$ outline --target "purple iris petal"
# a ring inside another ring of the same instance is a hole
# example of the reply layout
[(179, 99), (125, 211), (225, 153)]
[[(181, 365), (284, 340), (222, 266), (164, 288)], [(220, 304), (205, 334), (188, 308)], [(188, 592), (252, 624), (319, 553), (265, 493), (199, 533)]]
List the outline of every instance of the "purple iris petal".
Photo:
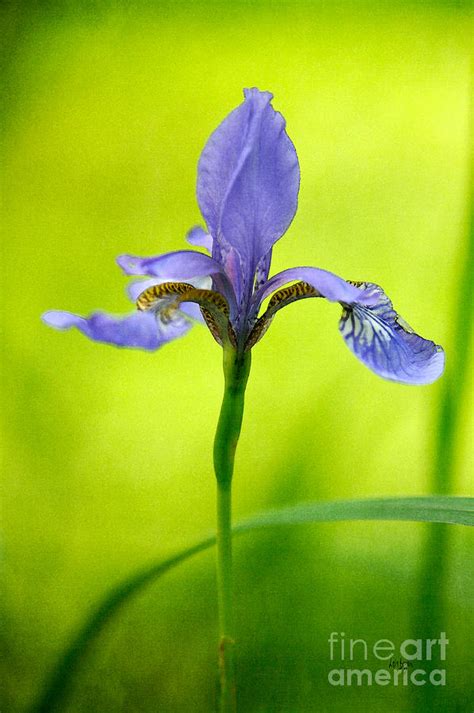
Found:
[(245, 276), (242, 270), (242, 264), (240, 256), (237, 251), (231, 248), (222, 253), (221, 263), (225, 271), (226, 276), (228, 277), (232, 286), (238, 302), (240, 304), (242, 292), (246, 285)]
[(222, 266), (208, 255), (195, 251), (186, 250), (184, 251), (176, 251), (152, 257), (139, 257), (126, 254), (119, 256), (116, 260), (118, 264), (127, 275), (147, 275), (169, 280), (187, 280), (197, 277), (202, 277), (223, 272)]
[(258, 312), (260, 305), (267, 296), (287, 283), (294, 281), (302, 281), (306, 282), (316, 289), (321, 295), (331, 301), (340, 302), (350, 304), (354, 302), (364, 302), (368, 294), (370, 301), (374, 301), (373, 294), (369, 291), (363, 290), (349, 283), (333, 273), (320, 268), (304, 267), (296, 267), (282, 271), (271, 278), (255, 293), (253, 302), (254, 310)]
[(159, 278), (158, 283), (167, 280), (189, 281), (194, 278), (212, 275), (219, 279), (221, 289), (229, 304), (231, 314), (235, 313), (235, 297), (233, 289), (221, 265), (215, 260), (209, 256), (195, 251), (177, 251), (153, 257), (140, 257), (128, 255), (121, 255), (115, 260), (127, 275), (147, 275)]
[(213, 244), (213, 240), (212, 236), (208, 233), (200, 226), (195, 226), (187, 233), (186, 238), (188, 243), (194, 246), (201, 247), (205, 249), (210, 253), (212, 253)]
[(367, 366), (377, 374), (387, 379), (408, 384), (429, 384), (438, 379), (444, 369), (445, 357), (442, 348), (434, 343), (419, 336), (401, 319), (393, 309), (391, 301), (379, 286), (368, 284), (366, 286), (378, 295), (378, 303), (370, 307), (359, 304), (355, 304), (345, 310), (339, 327), (346, 343), (354, 354)]
[(198, 166), (197, 196), (200, 207), (210, 232), (224, 251), (231, 245), (241, 256), (245, 283), (253, 288), (253, 277), (258, 262), (287, 229), (296, 211), (299, 186), (299, 166), (295, 149), (285, 130), (285, 122), (281, 114), (275, 112), (270, 103), (272, 94), (254, 89), (244, 91), (245, 101), (223, 121), (210, 137), (201, 155)]
[(43, 321), (50, 326), (60, 330), (64, 330), (74, 327), (94, 341), (101, 342), (123, 347), (134, 347), (150, 351), (154, 351), (167, 342), (184, 334), (190, 329), (191, 325), (185, 318), (163, 325), (154, 314), (145, 312), (135, 312), (125, 317), (116, 317), (100, 312), (93, 313), (90, 317), (86, 318), (63, 311), (51, 310), (42, 316)]

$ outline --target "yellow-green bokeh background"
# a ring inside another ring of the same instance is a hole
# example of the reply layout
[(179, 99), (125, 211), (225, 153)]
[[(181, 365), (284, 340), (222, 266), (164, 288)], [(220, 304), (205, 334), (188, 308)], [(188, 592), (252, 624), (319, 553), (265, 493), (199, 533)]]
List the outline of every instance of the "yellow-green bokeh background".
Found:
[[(299, 155), (302, 178), (298, 215), (274, 252), (273, 271), (300, 264), (322, 266), (350, 279), (376, 281), (385, 287), (403, 316), (422, 334), (446, 346), (449, 364), (466, 225), (468, 170), (469, 38), (468, 4), (437, 2), (295, 2), (274, 2), (63, 2), (11, 4), (4, 12), (6, 100), (3, 106), (5, 136), (5, 404), (7, 444), (4, 518), (6, 689), (5, 711), (20, 712), (31, 701), (60, 650), (101, 594), (131, 571), (186, 546), (213, 529), (212, 439), (222, 392), (221, 351), (202, 327), (154, 355), (93, 344), (77, 333), (60, 334), (41, 325), (39, 314), (52, 307), (87, 313), (99, 307), (114, 313), (129, 310), (115, 256), (124, 252), (147, 255), (181, 248), (187, 228), (201, 221), (195, 198), (196, 163), (208, 134), (239, 101), (245, 85), (271, 90)], [(255, 351), (235, 480), (235, 518), (270, 506), (312, 499), (429, 493), (441, 385), (415, 389), (379, 380), (348, 353), (337, 331), (338, 307), (309, 299), (282, 312)], [(424, 529), (420, 524), (354, 523), (308, 527), (249, 537), (237, 545), (236, 591), (240, 709), (244, 712), (363, 711), (409, 711), (410, 692), (401, 688), (334, 689), (326, 683), (330, 664), (327, 642), (331, 630), (372, 641), (430, 635), (412, 630)], [(215, 693), (214, 644), (216, 629), (212, 554), (208, 553), (145, 591), (107, 629), (82, 667), (68, 703), (67, 711), (211, 711)], [(437, 694), (439, 710), (464, 710), (458, 701), (468, 701), (472, 647), (471, 556), (467, 531), (452, 527), (447, 580), (448, 686)], [(466, 452), (471, 420), (465, 408), (457, 441), (454, 493), (469, 492), (471, 472)]]

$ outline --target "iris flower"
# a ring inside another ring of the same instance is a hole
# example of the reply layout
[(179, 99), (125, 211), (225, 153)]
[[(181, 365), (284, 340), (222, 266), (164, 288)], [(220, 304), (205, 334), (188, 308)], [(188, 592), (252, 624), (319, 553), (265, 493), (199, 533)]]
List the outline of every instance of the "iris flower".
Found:
[[(288, 229), (296, 212), (300, 178), (299, 164), (294, 146), (286, 132), (284, 117), (271, 106), (272, 95), (254, 88), (244, 91), (245, 100), (224, 119), (207, 141), (198, 163), (197, 200), (208, 230), (196, 226), (188, 233), (187, 240), (192, 246), (208, 251), (181, 250), (153, 257), (121, 256), (116, 261), (126, 274), (144, 277), (128, 287), (130, 298), (136, 302), (137, 310), (128, 316), (117, 317), (97, 311), (87, 318), (63, 311), (49, 311), (42, 317), (46, 323), (58, 329), (76, 328), (94, 341), (153, 351), (170, 341), (187, 333), (196, 321), (204, 321), (219, 344), (241, 354), (250, 350), (263, 336), (278, 310), (295, 301), (316, 296), (342, 305), (339, 329), (345, 342), (358, 359), (378, 375), (390, 380), (412, 384), (429, 384), (441, 376), (444, 366), (444, 352), (440, 346), (417, 335), (395, 311), (389, 298), (379, 286), (368, 282), (349, 282), (326, 270), (312, 267), (293, 267), (269, 277), (273, 245)], [(270, 301), (262, 312), (262, 305), (268, 297)]]
[(50, 311), (43, 316), (44, 322), (58, 329), (77, 328), (92, 340), (153, 351), (187, 332), (195, 321), (202, 320), (223, 349), (224, 393), (214, 444), (214, 468), (217, 486), (216, 512), (217, 578), (219, 634), (220, 713), (236, 713), (233, 653), (235, 638), (233, 631), (231, 489), (236, 449), (242, 425), (245, 391), (250, 369), (252, 347), (261, 339), (278, 311), (292, 302), (312, 297), (324, 298), (342, 306), (339, 328), (347, 345), (362, 362), (377, 374), (387, 379), (410, 384), (428, 384), (439, 377), (444, 367), (444, 354), (442, 348), (418, 335), (395, 313), (390, 300), (379, 286), (366, 282), (349, 282), (326, 270), (310, 267), (293, 267), (269, 277), (273, 245), (288, 229), (296, 211), (300, 177), (297, 153), (286, 132), (284, 118), (271, 106), (272, 94), (254, 89), (244, 91), (245, 101), (228, 115), (209, 138), (198, 163), (197, 199), (208, 230), (196, 226), (187, 236), (190, 245), (208, 251), (182, 250), (154, 257), (120, 256), (117, 262), (126, 274), (141, 277), (129, 286), (129, 295), (138, 308), (131, 315), (119, 318), (98, 311), (87, 318), (62, 311)]

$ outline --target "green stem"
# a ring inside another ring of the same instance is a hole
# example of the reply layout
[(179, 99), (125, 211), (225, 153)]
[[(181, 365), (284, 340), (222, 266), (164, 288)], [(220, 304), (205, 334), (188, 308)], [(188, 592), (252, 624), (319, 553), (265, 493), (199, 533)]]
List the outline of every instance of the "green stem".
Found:
[(224, 362), (225, 390), (214, 443), (214, 466), (217, 483), (217, 579), (219, 626), (220, 713), (233, 713), (236, 709), (235, 685), (233, 651), (234, 647), (233, 628), (232, 546), (231, 489), (235, 453), (240, 433), (243, 415), (245, 390), (249, 374), (251, 361), (250, 352), (242, 354), (227, 346), (224, 350)]

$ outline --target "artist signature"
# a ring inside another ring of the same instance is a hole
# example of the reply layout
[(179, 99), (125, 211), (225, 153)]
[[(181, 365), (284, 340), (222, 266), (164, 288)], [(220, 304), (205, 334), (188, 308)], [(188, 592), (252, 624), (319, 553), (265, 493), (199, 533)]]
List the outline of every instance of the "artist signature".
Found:
[(389, 664), (389, 669), (407, 670), (409, 667), (413, 667), (413, 663), (410, 661), (405, 660), (401, 658), (399, 659), (392, 659)]

